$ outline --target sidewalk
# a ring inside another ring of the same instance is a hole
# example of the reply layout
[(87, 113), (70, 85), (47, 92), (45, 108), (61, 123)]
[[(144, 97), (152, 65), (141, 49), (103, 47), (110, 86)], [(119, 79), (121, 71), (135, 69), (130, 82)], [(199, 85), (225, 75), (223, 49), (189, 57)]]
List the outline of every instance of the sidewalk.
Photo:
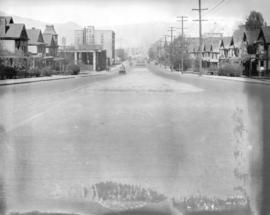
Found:
[(45, 77), (36, 77), (30, 78), (14, 79), (0, 80), (0, 86), (8, 85), (21, 84), (36, 82), (48, 81), (57, 80), (68, 79), (75, 78), (75, 76), (67, 75), (53, 75), (55, 76)]
[(160, 67), (161, 66), (152, 65), (158, 68), (157, 69), (164, 71), (162, 72), (171, 73), (177, 73), (184, 76), (193, 76), (205, 78), (212, 79), (218, 79), (230, 81), (235, 81), (249, 83), (261, 84), (270, 85), (270, 79), (259, 79), (244, 77), (231, 77), (225, 76), (207, 75), (203, 75), (199, 76), (199, 74), (195, 73), (192, 71), (187, 71), (183, 73), (181, 73), (177, 71), (172, 71), (168, 68)]
[[(235, 81), (248, 83), (252, 83), (263, 84), (270, 85), (270, 79), (257, 79), (242, 77), (232, 77), (224, 76), (208, 75), (203, 75), (200, 77), (211, 79), (218, 79), (231, 81)], [(198, 74), (190, 73), (184, 73), (181, 75), (188, 76), (195, 76), (199, 77), (199, 75)]]
[(110, 72), (104, 70), (102, 71), (82, 71), (77, 75), (56, 75), (45, 77), (34, 77), (30, 78), (12, 79), (0, 80), (0, 86), (11, 85), (19, 84), (23, 84), (37, 82), (49, 81), (58, 80), (68, 79), (85, 77), (90, 76), (103, 75), (107, 74), (111, 74), (117, 71), (118, 71), (118, 66), (116, 66), (112, 68)]

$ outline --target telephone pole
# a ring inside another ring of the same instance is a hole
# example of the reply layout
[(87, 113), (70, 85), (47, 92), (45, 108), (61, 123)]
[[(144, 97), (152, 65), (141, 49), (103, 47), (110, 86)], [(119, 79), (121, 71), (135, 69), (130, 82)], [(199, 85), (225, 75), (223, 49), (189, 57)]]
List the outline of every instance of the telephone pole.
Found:
[(162, 47), (162, 41), (161, 38), (158, 42), (158, 63), (160, 60)]
[(181, 69), (183, 73), (184, 70), (184, 51), (183, 47), (184, 43), (184, 29), (187, 29), (185, 28), (184, 27), (184, 22), (188, 20), (185, 19), (189, 17), (186, 16), (180, 16), (176, 17), (182, 19), (177, 21), (181, 21), (181, 52), (182, 50), (181, 57)]
[(209, 9), (207, 8), (201, 8), (201, 0), (198, 0), (199, 6), (199, 8), (193, 9), (191, 9), (199, 12), (199, 19), (197, 20), (192, 20), (194, 21), (198, 21), (199, 23), (199, 53), (200, 51), (199, 56), (199, 74), (202, 75), (202, 21), (208, 21), (202, 19), (202, 14), (201, 16), (202, 11), (207, 10)]
[(169, 30), (167, 31), (170, 31), (171, 44), (170, 45), (170, 68), (172, 72), (173, 68), (173, 64), (172, 66), (173, 63), (172, 61), (173, 61), (172, 57), (173, 45), (173, 34), (176, 29), (179, 29), (175, 27), (169, 27)]
[(170, 35), (162, 35), (163, 38), (164, 36), (164, 48), (167, 43), (167, 37), (170, 37)]

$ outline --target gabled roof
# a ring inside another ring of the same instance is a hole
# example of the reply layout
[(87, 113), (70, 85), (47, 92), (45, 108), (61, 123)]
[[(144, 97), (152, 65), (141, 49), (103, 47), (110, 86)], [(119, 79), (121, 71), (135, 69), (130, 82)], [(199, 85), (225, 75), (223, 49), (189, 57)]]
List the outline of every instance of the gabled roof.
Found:
[(243, 41), (245, 41), (249, 44), (254, 44), (252, 43), (256, 42), (257, 39), (260, 31), (260, 29), (255, 29), (253, 30), (246, 30), (244, 33), (243, 37)]
[(205, 38), (203, 41), (202, 50), (204, 52), (209, 52), (211, 48), (211, 40), (209, 38)]
[(262, 37), (265, 43), (266, 43), (270, 44), (270, 26), (264, 26), (266, 27), (262, 27), (260, 31), (259, 35), (257, 39), (258, 40)]
[(44, 41), (42, 34), (40, 29), (37, 29), (33, 28), (31, 29), (27, 29), (27, 33), (29, 38), (28, 44), (31, 45), (45, 44)]
[(222, 38), (218, 38), (218, 39), (213, 41), (212, 43), (212, 47), (211, 47), (213, 52), (219, 52), (220, 47), (221, 43), (221, 41), (223, 37)]
[(234, 31), (233, 36), (233, 38), (234, 44), (238, 46), (239, 45), (242, 43), (243, 39), (244, 31), (245, 33), (246, 29), (245, 25), (240, 25), (238, 29)]
[(220, 44), (220, 48), (228, 48), (229, 47), (231, 43), (232, 37), (223, 37), (221, 40)]
[(28, 36), (26, 31), (25, 26), (24, 24), (10, 24), (7, 27), (7, 29), (6, 33), (1, 33), (0, 37), (2, 38), (11, 39), (15, 39), (28, 40)]
[(45, 29), (43, 33), (44, 34), (58, 35), (57, 34), (55, 30), (53, 25), (46, 25)]
[(0, 16), (0, 19), (5, 19), (7, 25), (8, 24), (14, 24), (13, 18), (10, 16)]
[(47, 46), (56, 46), (58, 45), (54, 42), (53, 35), (49, 34), (43, 34), (43, 38), (45, 43), (46, 43)]
[[(228, 41), (232, 38), (230, 37), (205, 37), (204, 39), (203, 37), (203, 41), (202, 50), (204, 51), (211, 52), (211, 51), (215, 52), (219, 52), (220, 47), (222, 39), (224, 39), (226, 44), (230, 42)], [(199, 51), (199, 38), (187, 38), (188, 44), (189, 42), (188, 51), (191, 52), (195, 52)]]

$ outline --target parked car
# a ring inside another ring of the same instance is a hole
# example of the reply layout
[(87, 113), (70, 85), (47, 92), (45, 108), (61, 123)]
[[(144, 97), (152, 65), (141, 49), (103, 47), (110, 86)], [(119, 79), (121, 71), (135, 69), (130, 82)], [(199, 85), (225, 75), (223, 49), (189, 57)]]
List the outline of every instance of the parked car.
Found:
[(126, 74), (126, 70), (124, 65), (122, 64), (119, 71), (119, 74)]

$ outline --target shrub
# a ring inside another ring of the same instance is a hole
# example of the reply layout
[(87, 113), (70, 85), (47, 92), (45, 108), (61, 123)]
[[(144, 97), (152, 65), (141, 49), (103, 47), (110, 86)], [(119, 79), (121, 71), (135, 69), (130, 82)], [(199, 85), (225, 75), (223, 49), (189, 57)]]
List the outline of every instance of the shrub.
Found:
[(32, 77), (39, 77), (41, 74), (41, 70), (37, 68), (32, 68), (34, 69), (30, 69), (28, 72), (29, 76)]
[(242, 75), (243, 70), (243, 66), (241, 64), (235, 63), (225, 63), (221, 64), (219, 68), (218, 75), (223, 76), (229, 76), (238, 77)]
[(3, 79), (5, 78), (5, 66), (1, 64), (0, 65), (0, 78)]
[(1, 64), (0, 67), (0, 79), (11, 79), (19, 77), (20, 78), (25, 78), (27, 75), (28, 74), (24, 66), (18, 67), (4, 66), (6, 65)]
[(59, 70), (52, 70), (52, 75), (60, 75), (61, 73), (61, 71)]
[(52, 69), (49, 67), (45, 67), (41, 69), (41, 72), (40, 76), (51, 76), (52, 74)]
[(67, 74), (76, 75), (78, 75), (80, 71), (80, 67), (79, 66), (74, 64), (70, 64), (67, 69)]
[(29, 76), (29, 73), (24, 69), (17, 69), (17, 77), (20, 78), (25, 78)]
[(195, 72), (199, 72), (200, 62), (199, 58), (196, 58), (193, 62), (193, 71)]
[(216, 75), (218, 74), (218, 70), (217, 66), (211, 65), (210, 66), (207, 70), (207, 74)]
[(17, 72), (17, 70), (13, 67), (8, 66), (4, 68), (4, 74), (7, 79), (9, 79), (16, 78)]

